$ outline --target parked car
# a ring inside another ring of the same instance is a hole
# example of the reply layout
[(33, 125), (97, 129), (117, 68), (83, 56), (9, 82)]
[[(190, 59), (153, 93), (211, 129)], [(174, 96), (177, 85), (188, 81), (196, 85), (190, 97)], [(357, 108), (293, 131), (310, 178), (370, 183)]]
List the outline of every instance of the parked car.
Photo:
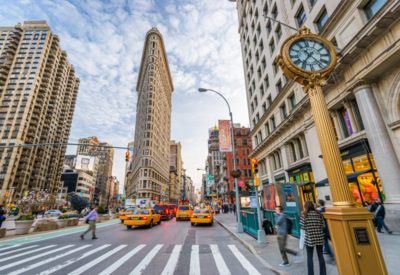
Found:
[(172, 219), (173, 215), (172, 212), (168, 206), (169, 205), (155, 205), (153, 209), (155, 210), (155, 212), (161, 215), (161, 220), (168, 220)]
[(56, 209), (49, 209), (51, 210), (47, 210), (44, 215), (46, 217), (58, 217), (63, 213), (60, 210)]

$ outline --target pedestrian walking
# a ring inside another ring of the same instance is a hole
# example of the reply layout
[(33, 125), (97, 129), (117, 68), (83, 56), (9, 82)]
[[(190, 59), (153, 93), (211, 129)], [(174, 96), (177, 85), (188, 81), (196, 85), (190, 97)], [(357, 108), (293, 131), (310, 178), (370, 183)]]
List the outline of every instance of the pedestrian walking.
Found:
[[(328, 254), (331, 258), (332, 262), (334, 259), (334, 254), (332, 249), (329, 243), (330, 238), (330, 234), (328, 226), (325, 218), (323, 218), (325, 226), (324, 227), (324, 254)], [(325, 201), (321, 199), (317, 201), (319, 206), (318, 211), (323, 215), (324, 212), (326, 211), (325, 206)]]
[(4, 210), (2, 205), (0, 205), (0, 229), (2, 225), (2, 224), (6, 219), (6, 215), (5, 217), (6, 213), (5, 210)]
[(92, 239), (97, 239), (96, 234), (96, 221), (98, 217), (98, 212), (97, 214), (98, 206), (94, 206), (94, 207), (89, 213), (86, 217), (86, 223), (90, 224), (89, 225), (88, 229), (82, 234), (80, 236), (81, 239), (84, 239), (84, 236), (91, 231), (92, 231)]
[(308, 275), (314, 275), (314, 270), (313, 257), (314, 247), (316, 247), (320, 270), (320, 275), (326, 275), (326, 270), (325, 261), (323, 256), (324, 234), (324, 223), (322, 215), (316, 210), (313, 203), (307, 200), (304, 205), (304, 211), (300, 221), (301, 228), (305, 231), (305, 242), (307, 255), (307, 259)]
[(236, 204), (234, 204), (233, 207), (233, 212), (235, 216), (236, 214)]
[(276, 210), (276, 216), (275, 220), (277, 227), (277, 237), (279, 249), (282, 257), (283, 261), (279, 266), (288, 266), (289, 262), (287, 254), (291, 254), (295, 256), (297, 256), (297, 252), (286, 247), (287, 246), (288, 226), (287, 217), (282, 211), (282, 207), (277, 205)]
[(374, 213), (374, 217), (377, 229), (377, 230), (379, 233), (383, 233), (382, 228), (382, 227), (390, 234), (392, 234), (392, 232), (385, 223), (384, 221), (385, 217), (385, 210), (384, 206), (380, 200), (381, 199), (376, 199), (375, 203), (371, 205), (370, 210), (370, 212)]

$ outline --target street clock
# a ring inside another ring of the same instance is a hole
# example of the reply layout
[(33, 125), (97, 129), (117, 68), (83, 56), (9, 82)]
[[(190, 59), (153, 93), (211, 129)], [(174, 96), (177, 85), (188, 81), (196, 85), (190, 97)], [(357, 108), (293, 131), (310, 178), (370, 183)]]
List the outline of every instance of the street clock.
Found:
[(296, 33), (285, 40), (281, 48), (280, 54), (277, 58), (278, 65), (281, 67), (285, 75), (297, 82), (305, 86), (307, 86), (312, 83), (314, 79), (323, 80), (327, 79), (336, 66), (337, 58), (335, 47), (329, 40), (315, 34), (312, 34), (308, 28), (303, 27)]

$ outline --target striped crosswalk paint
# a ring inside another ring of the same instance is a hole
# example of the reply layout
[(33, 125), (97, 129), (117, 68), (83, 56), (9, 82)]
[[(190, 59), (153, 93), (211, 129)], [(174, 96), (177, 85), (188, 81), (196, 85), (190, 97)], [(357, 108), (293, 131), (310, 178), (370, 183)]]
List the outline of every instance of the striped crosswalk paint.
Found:
[(40, 266), (44, 265), (48, 263), (76, 252), (84, 249), (91, 246), (92, 245), (85, 245), (78, 248), (71, 250), (68, 251), (56, 256), (48, 258), (39, 262), (9, 273), (7, 274), (10, 275), (17, 275), (23, 273)]
[(158, 252), (163, 246), (162, 244), (158, 244), (149, 252), (137, 266), (130, 274), (131, 275), (140, 275), (148, 265)]
[(228, 247), (241, 264), (248, 272), (249, 274), (254, 275), (261, 275), (254, 267), (243, 255), (237, 248), (235, 245), (228, 245)]
[(199, 275), (201, 274), (200, 269), (199, 249), (199, 245), (192, 245), (190, 265), (190, 270), (189, 275)]
[(73, 258), (63, 263), (53, 267), (47, 270), (41, 272), (40, 275), (48, 275), (53, 273), (72, 264), (88, 257), (93, 254), (97, 253), (97, 252), (102, 250), (110, 246), (110, 244), (106, 244), (87, 252), (83, 254), (79, 257), (77, 258)]
[(0, 253), (0, 256), (2, 256), (13, 253), (29, 249), (35, 247), (39, 246), (37, 245), (32, 245), (30, 246), (24, 247), (17, 249), (12, 250), (5, 252)]
[(140, 245), (138, 246), (132, 250), (116, 261), (110, 266), (99, 274), (100, 275), (108, 275), (115, 271), (117, 269), (124, 263), (128, 260), (143, 248), (147, 245)]
[(119, 246), (110, 251), (109, 251), (101, 256), (77, 269), (68, 274), (70, 275), (78, 275), (83, 273), (102, 261), (114, 254), (120, 250), (126, 247), (128, 245), (119, 245)]
[(57, 245), (50, 245), (48, 246), (47, 246), (32, 250), (25, 252), (10, 256), (6, 257), (2, 257), (0, 260), (0, 262), (3, 262), (23, 256), (37, 252), (43, 250), (56, 246)]
[(9, 246), (1, 247), (0, 250), (1, 251), (12, 249), (18, 247), (22, 245), (15, 245), (13, 246)]
[(229, 275), (231, 274), (220, 252), (218, 246), (214, 244), (215, 245), (210, 245), (211, 250), (218, 270), (220, 275)]
[[(73, 245), (69, 245), (48, 251), (44, 253), (37, 254), (37, 255), (22, 259), (23, 260), (16, 261), (6, 265), (2, 266), (0, 266), (0, 271), (3, 270), (16, 266), (23, 263), (31, 261), (44, 256), (69, 248), (75, 246)], [(47, 250), (47, 247), (46, 248)]]
[(169, 275), (173, 274), (176, 268), (181, 250), (182, 249), (182, 245), (175, 245), (175, 246), (165, 267), (161, 275)]

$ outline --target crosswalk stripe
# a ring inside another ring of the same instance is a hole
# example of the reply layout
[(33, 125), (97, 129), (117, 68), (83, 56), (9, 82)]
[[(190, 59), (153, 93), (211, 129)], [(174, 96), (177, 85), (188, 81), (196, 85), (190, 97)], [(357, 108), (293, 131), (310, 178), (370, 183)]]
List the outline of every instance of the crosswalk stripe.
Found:
[(191, 255), (190, 262), (190, 271), (189, 275), (199, 275), (201, 274), (200, 269), (199, 249), (199, 245), (192, 245)]
[(71, 275), (77, 275), (81, 274), (92, 267), (109, 257), (117, 252), (122, 249), (126, 247), (128, 245), (119, 245), (119, 246), (108, 252), (102, 255), (94, 260), (68, 274)]
[(237, 248), (235, 245), (228, 245), (228, 247), (238, 260), (241, 264), (248, 272), (249, 274), (254, 275), (261, 275), (254, 267), (243, 255)]
[(162, 244), (159, 244), (155, 246), (143, 259), (130, 274), (131, 275), (138, 275), (142, 274), (142, 273), (148, 265), (158, 252), (163, 246)]
[(108, 275), (112, 273), (124, 263), (143, 248), (147, 245), (140, 245), (135, 248), (121, 258), (115, 262), (110, 266), (98, 275)]
[(81, 256), (77, 258), (73, 258), (63, 263), (53, 267), (47, 270), (41, 272), (40, 275), (48, 275), (53, 273), (59, 270), (76, 262), (88, 257), (93, 254), (110, 246), (110, 244), (106, 244), (99, 247), (85, 253)]
[(39, 245), (33, 245), (29, 246), (13, 250), (12, 250), (5, 252), (0, 253), (0, 257), (1, 256), (13, 253), (24, 250), (38, 246)]
[[(3, 270), (7, 269), (26, 262), (31, 261), (44, 256), (69, 248), (75, 246), (73, 245), (68, 245), (59, 248), (48, 251), (44, 253), (38, 254), (34, 256), (26, 258), (23, 259), (0, 267), (0, 271)], [(46, 246), (45, 248), (47, 248)]]
[(47, 246), (36, 249), (21, 253), (7, 257), (2, 258), (1, 257), (0, 262), (4, 262), (8, 260), (20, 257), (26, 255), (30, 254), (43, 250), (56, 246), (57, 245), (51, 245)]
[(71, 254), (84, 249), (91, 246), (92, 245), (84, 245), (84, 246), (71, 250), (68, 251), (59, 255), (49, 258), (39, 262), (9, 273), (7, 274), (10, 275), (17, 275), (23, 273), (27, 271), (43, 265), (56, 260), (60, 258), (64, 257)]
[(22, 245), (16, 245), (12, 246), (7, 246), (0, 248), (0, 251), (2, 251), (15, 248), (20, 246)]
[(174, 273), (179, 257), (182, 247), (182, 245), (175, 245), (175, 246), (165, 267), (161, 275), (171, 275)]
[(219, 274), (224, 275), (230, 275), (231, 273), (226, 264), (221, 254), (217, 245), (213, 244), (214, 245), (210, 245), (210, 246), (212, 253), (213, 256), (216, 263), (217, 268), (219, 272)]

